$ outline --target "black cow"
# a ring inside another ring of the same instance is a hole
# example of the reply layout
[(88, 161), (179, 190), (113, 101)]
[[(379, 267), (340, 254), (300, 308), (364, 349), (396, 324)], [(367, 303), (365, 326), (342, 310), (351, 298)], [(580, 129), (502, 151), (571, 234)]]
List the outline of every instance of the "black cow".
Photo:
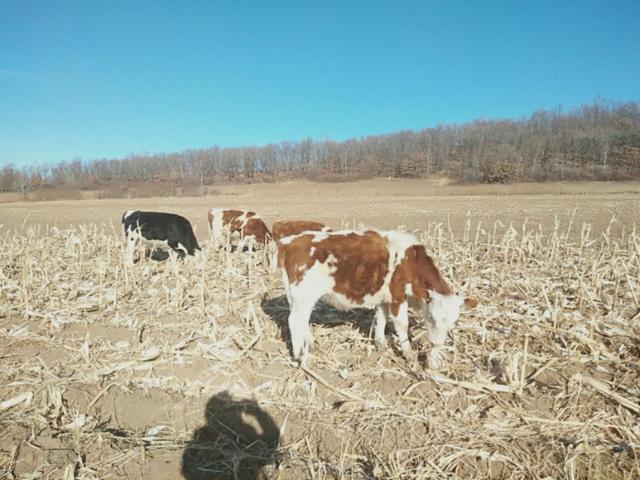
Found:
[(148, 245), (155, 246), (159, 244), (167, 245), (183, 259), (186, 254), (194, 255), (196, 250), (201, 250), (199, 246), (191, 225), (187, 219), (177, 214), (158, 212), (148, 212), (136, 210), (131, 210), (124, 213), (122, 217), (122, 222), (127, 243), (126, 250), (126, 260), (132, 264), (135, 246), (139, 240)]

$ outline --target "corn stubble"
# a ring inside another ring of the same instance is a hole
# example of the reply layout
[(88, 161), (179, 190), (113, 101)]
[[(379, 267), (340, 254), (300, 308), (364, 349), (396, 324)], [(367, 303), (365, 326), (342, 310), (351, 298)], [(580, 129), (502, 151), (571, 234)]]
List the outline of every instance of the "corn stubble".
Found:
[[(268, 255), (206, 248), (203, 257), (157, 262), (147, 259), (126, 267), (121, 236), (107, 226), (90, 224), (71, 229), (26, 227), (2, 233), (0, 255), (0, 478), (138, 478), (138, 472), (160, 455), (173, 453), (178, 473), (181, 454), (202, 422), (206, 399), (224, 390), (236, 398), (251, 399), (279, 425), (280, 440), (276, 450), (264, 454), (278, 460), (263, 469), (264, 478), (360, 479), (469, 478), (640, 478), (640, 232), (635, 224), (612, 236), (611, 228), (595, 235), (589, 225), (556, 222), (549, 231), (527, 221), (520, 225), (484, 224), (468, 220), (462, 238), (455, 238), (447, 224), (431, 224), (418, 235), (457, 290), (480, 299), (480, 307), (462, 316), (449, 341), (447, 362), (440, 372), (406, 364), (398, 352), (395, 335), (388, 331), (390, 348), (378, 354), (370, 337), (371, 315), (363, 311), (339, 313), (320, 302), (312, 316), (316, 344), (308, 369), (296, 369), (289, 356), (286, 322), (288, 309), (279, 274), (270, 270)], [(161, 399), (156, 417), (147, 412), (115, 408), (125, 398)], [(429, 351), (419, 316), (412, 320), (411, 338), (422, 359)], [(217, 466), (234, 473), (234, 461)]]

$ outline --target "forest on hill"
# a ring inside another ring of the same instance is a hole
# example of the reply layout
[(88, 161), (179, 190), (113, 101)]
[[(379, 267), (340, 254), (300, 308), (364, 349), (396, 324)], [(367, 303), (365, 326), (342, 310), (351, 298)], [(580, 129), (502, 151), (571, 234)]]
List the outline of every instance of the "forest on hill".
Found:
[(9, 163), (0, 169), (0, 191), (27, 193), (45, 189), (102, 190), (123, 193), (129, 186), (145, 184), (164, 186), (155, 193), (174, 194), (176, 187), (193, 192), (204, 191), (205, 186), (223, 182), (254, 182), (301, 178), (323, 181), (338, 181), (372, 177), (419, 178), (439, 173), (459, 182), (500, 183), (557, 180), (620, 180), (640, 178), (640, 102), (617, 102), (600, 100), (565, 113), (561, 109), (536, 111), (526, 119), (479, 120), (457, 125), (442, 125), (417, 131), (407, 131), (349, 139), (345, 141), (315, 141), (309, 138), (298, 141), (284, 141), (267, 145), (226, 148), (217, 146), (174, 153), (134, 154), (124, 158), (62, 161), (53, 165), (19, 168)]

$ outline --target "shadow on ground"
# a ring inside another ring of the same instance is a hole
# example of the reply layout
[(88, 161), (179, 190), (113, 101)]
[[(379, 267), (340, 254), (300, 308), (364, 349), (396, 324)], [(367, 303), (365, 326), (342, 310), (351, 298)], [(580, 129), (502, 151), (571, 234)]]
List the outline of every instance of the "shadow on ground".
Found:
[(269, 478), (265, 472), (267, 466), (277, 465), (280, 431), (278, 426), (268, 413), (261, 409), (257, 403), (248, 399), (235, 400), (228, 392), (224, 391), (212, 397), (207, 403), (205, 411), (206, 425), (198, 429), (186, 447), (182, 457), (181, 472), (186, 480), (225, 480), (230, 479), (249, 480)]
[[(144, 255), (144, 259), (149, 259), (154, 261), (161, 262), (168, 260), (171, 254), (166, 250), (159, 248), (155, 248), (153, 249), (145, 249)], [(137, 257), (132, 261), (136, 264), (141, 261), (141, 257)]]
[[(360, 334), (365, 338), (373, 339), (373, 328), (375, 320), (375, 311), (371, 309), (358, 308), (345, 311), (338, 310), (320, 299), (315, 306), (311, 315), (310, 323), (322, 326), (326, 328), (331, 328), (349, 323), (359, 330)], [(272, 298), (264, 297), (261, 302), (262, 311), (279, 327), (281, 338), (287, 341), (290, 355), (292, 354), (288, 324), (289, 307), (286, 295), (282, 295)], [(410, 310), (409, 319), (410, 330), (415, 328), (420, 318)], [(388, 348), (391, 348), (397, 357), (402, 357), (402, 353), (394, 342), (388, 342)], [(392, 321), (387, 321), (385, 332), (393, 331)], [(426, 365), (426, 359), (423, 353), (419, 353), (420, 363)]]
[[(349, 323), (358, 329), (364, 337), (370, 337), (372, 334), (372, 328), (375, 314), (373, 310), (367, 309), (354, 309), (347, 311), (341, 311), (320, 300), (315, 306), (311, 315), (310, 323), (324, 326), (330, 328)], [(261, 302), (261, 307), (264, 313), (278, 326), (282, 338), (287, 340), (290, 344), (288, 325), (289, 305), (285, 295), (281, 295), (273, 298), (264, 297)]]

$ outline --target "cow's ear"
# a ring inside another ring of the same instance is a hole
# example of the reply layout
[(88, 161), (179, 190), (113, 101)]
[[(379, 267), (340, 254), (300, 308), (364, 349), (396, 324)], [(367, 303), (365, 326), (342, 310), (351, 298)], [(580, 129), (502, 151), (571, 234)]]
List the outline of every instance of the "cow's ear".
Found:
[(463, 310), (470, 310), (474, 308), (478, 305), (478, 301), (477, 300), (472, 298), (466, 297), (463, 302)]

